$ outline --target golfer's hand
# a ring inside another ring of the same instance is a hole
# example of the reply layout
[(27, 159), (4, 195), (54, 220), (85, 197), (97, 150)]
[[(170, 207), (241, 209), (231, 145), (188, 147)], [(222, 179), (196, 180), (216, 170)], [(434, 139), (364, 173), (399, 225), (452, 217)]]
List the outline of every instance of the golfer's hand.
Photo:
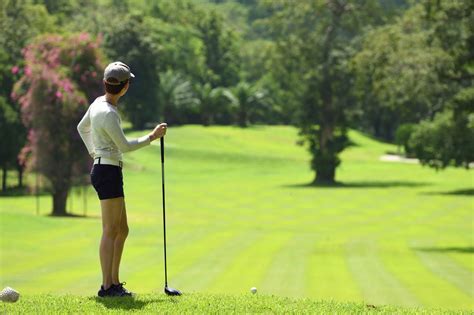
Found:
[(167, 128), (167, 124), (165, 123), (161, 123), (155, 127), (152, 133), (150, 133), (150, 141), (153, 141), (164, 136), (166, 134)]

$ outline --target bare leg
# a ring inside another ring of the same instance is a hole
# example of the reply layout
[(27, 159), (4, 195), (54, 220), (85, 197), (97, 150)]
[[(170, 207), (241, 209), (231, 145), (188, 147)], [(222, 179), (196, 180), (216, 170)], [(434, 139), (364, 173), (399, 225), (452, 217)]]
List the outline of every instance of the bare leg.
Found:
[(120, 228), (120, 223), (123, 206), (123, 197), (101, 200), (102, 218), (103, 233), (100, 245), (100, 258), (103, 280), (102, 286), (103, 284), (104, 289), (108, 289), (112, 284), (112, 268), (114, 252), (114, 243)]
[(128, 225), (127, 218), (125, 201), (123, 201), (123, 209), (121, 213), (120, 227), (117, 235), (114, 242), (114, 252), (112, 266), (112, 284), (120, 284), (119, 277), (119, 271), (121, 259), (125, 241), (128, 235), (129, 230)]

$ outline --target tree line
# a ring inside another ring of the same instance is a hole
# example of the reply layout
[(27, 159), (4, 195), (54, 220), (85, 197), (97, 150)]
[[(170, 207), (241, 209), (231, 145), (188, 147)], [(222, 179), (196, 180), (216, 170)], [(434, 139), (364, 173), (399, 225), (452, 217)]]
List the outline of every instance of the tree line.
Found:
[[(350, 128), (355, 128), (381, 139), (398, 143), (407, 155), (419, 158), (422, 163), (438, 169), (453, 166), (467, 167), (474, 160), (473, 3), (467, 0), (422, 0), (417, 2), (366, 0), (220, 0), (208, 1), (178, 0), (174, 1), (76, 0), (5, 0), (0, 3), (0, 131), (2, 138), (0, 161), (3, 171), (2, 188), (6, 189), (6, 174), (9, 169), (18, 168), (20, 186), (24, 169), (37, 171), (48, 176), (61, 213), (73, 177), (88, 169), (80, 158), (65, 167), (64, 173), (53, 174), (48, 169), (52, 151), (57, 159), (67, 158), (61, 150), (62, 142), (76, 147), (78, 139), (68, 127), (77, 123), (91, 100), (101, 92), (102, 69), (109, 61), (120, 60), (129, 64), (137, 76), (123, 103), (123, 113), (134, 129), (142, 129), (158, 121), (166, 121), (171, 125), (187, 124), (248, 126), (252, 124), (292, 124), (299, 128), (302, 141), (311, 153), (315, 184), (331, 184), (335, 182), (340, 153), (350, 144), (347, 133)], [(61, 124), (55, 124), (51, 117), (61, 118)]]

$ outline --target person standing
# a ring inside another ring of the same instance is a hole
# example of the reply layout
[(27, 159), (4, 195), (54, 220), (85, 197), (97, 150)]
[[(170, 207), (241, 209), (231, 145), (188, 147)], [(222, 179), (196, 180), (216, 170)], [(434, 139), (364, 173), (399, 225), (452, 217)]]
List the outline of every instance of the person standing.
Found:
[(103, 82), (106, 94), (97, 98), (89, 107), (87, 111), (77, 126), (78, 131), (89, 153), (94, 160), (90, 175), (92, 184), (100, 201), (102, 217), (102, 234), (99, 253), (102, 273), (102, 284), (98, 292), (98, 297), (119, 296), (132, 296), (133, 294), (124, 287), (125, 282), (120, 282), (119, 275), (119, 269), (125, 241), (129, 232), (124, 194), (122, 169), (123, 165), (122, 158), (123, 153), (136, 150), (145, 147), (155, 140), (164, 136), (167, 130), (167, 123), (157, 124), (153, 131), (137, 139), (128, 140), (125, 136), (121, 127), (121, 119), (117, 109), (119, 100), (128, 91), (131, 81), (135, 76), (124, 62), (117, 61), (109, 64), (105, 69)]

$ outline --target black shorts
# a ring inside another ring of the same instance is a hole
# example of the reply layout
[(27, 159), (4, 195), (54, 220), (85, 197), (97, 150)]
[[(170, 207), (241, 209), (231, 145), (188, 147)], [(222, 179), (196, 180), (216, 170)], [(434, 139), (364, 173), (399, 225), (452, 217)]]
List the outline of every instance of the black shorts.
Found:
[(91, 182), (97, 193), (100, 200), (115, 198), (120, 197), (124, 197), (122, 168), (118, 166), (111, 165), (105, 164), (94, 164), (90, 174), (91, 178)]

